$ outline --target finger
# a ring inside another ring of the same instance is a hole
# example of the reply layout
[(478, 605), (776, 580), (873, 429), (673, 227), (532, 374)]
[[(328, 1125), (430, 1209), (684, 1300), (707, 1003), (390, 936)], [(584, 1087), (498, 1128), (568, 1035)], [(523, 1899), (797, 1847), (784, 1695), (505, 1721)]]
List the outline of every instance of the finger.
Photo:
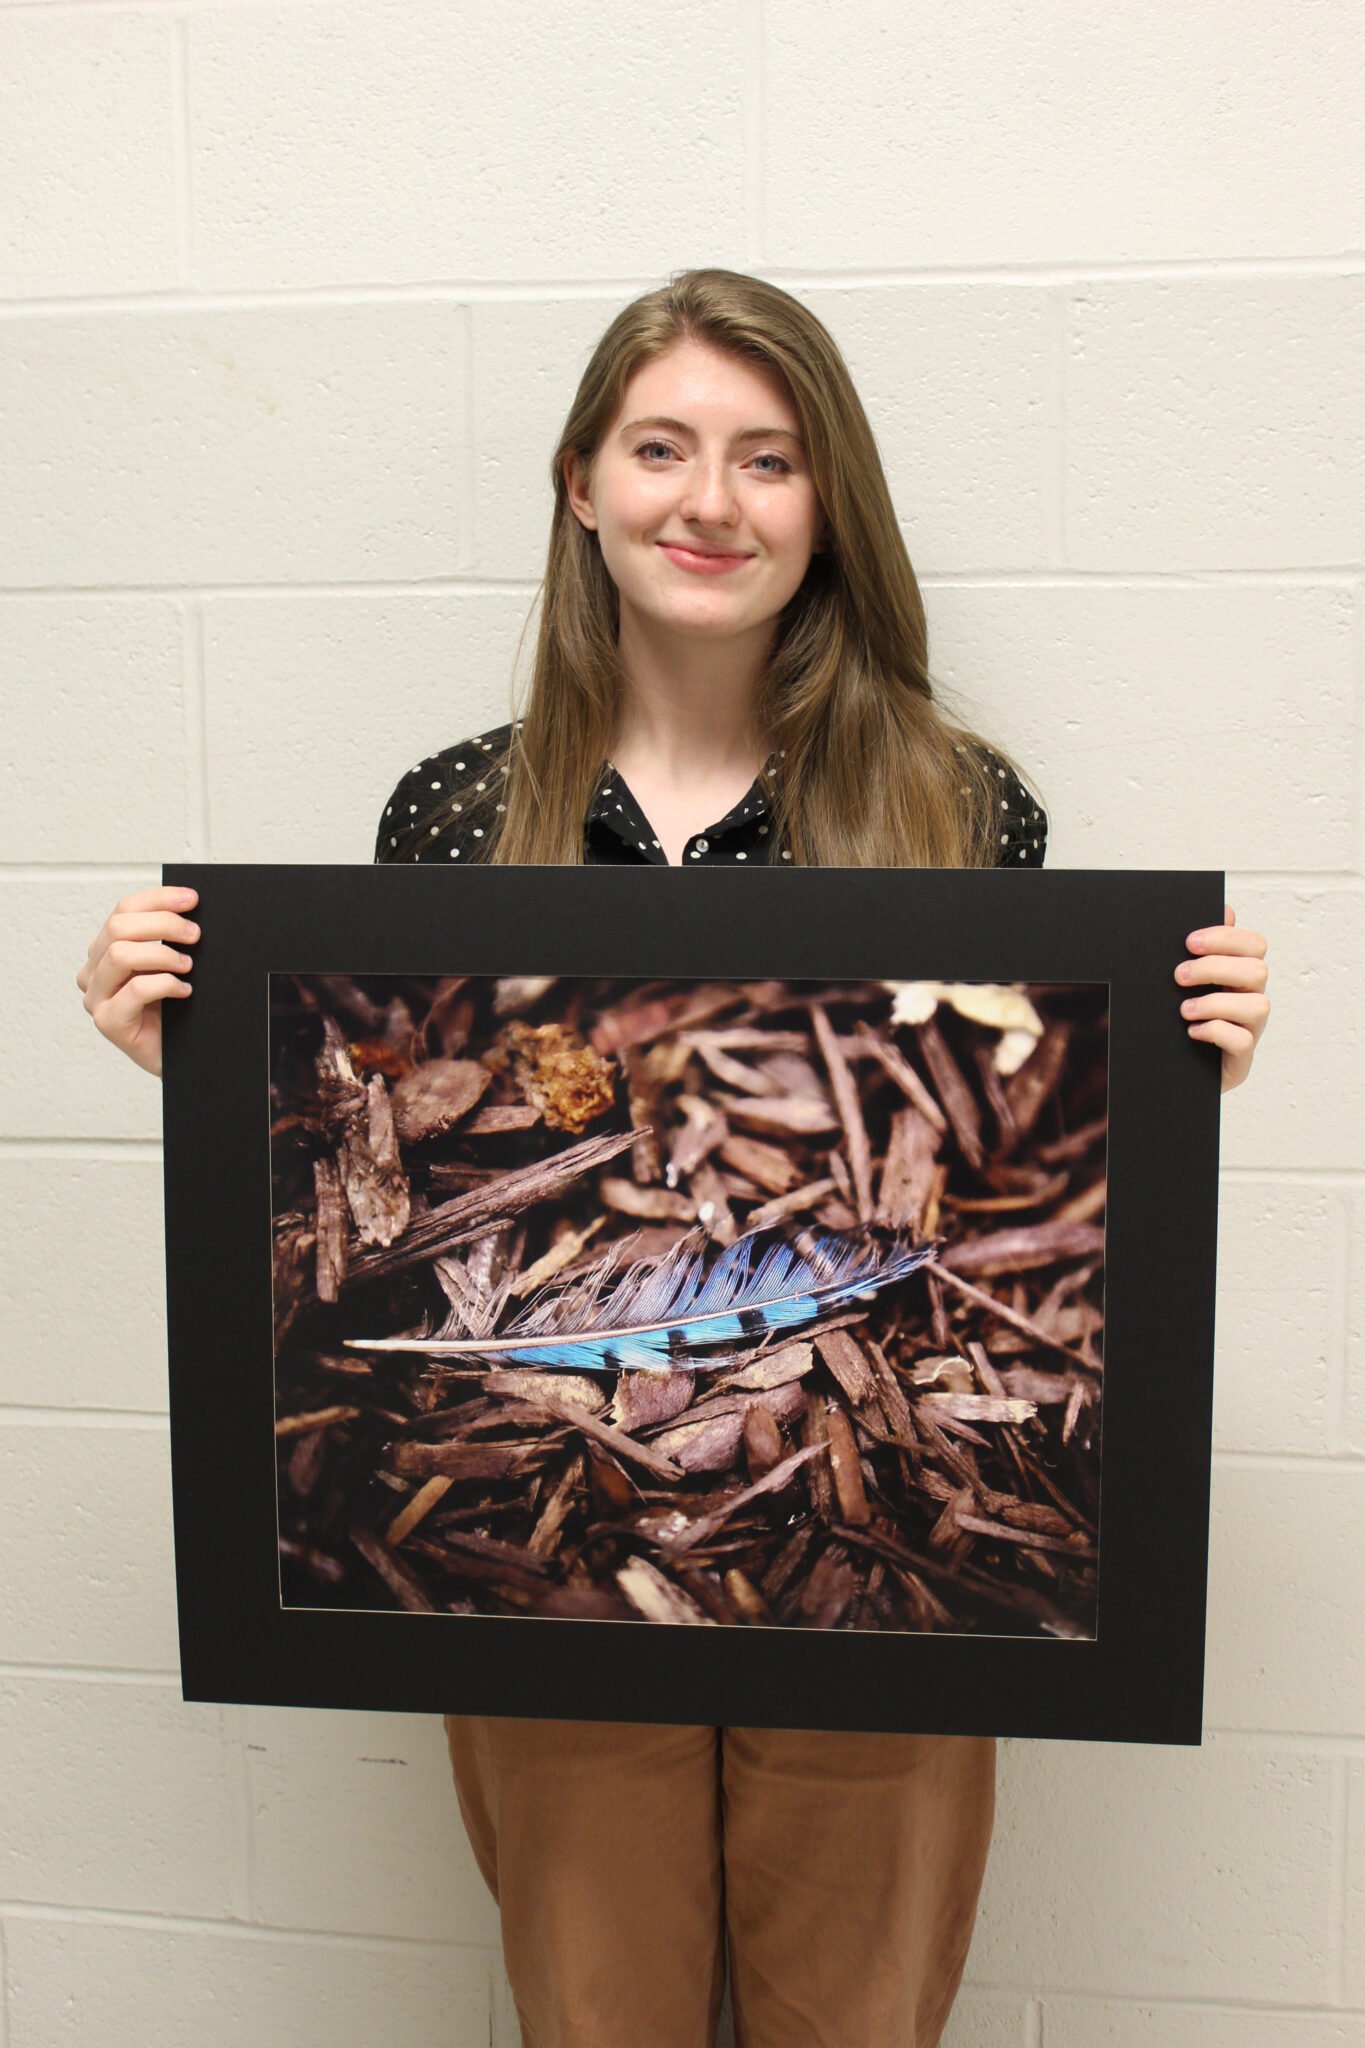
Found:
[(192, 984), (175, 975), (150, 973), (134, 977), (104, 1002), (96, 1004), (92, 1011), (93, 1022), (103, 1035), (121, 1043), (130, 1036), (130, 1028), (138, 1025), (149, 1005), (164, 998), (187, 996), (192, 992)]
[(1247, 1027), (1257, 1040), (1265, 1027), (1270, 1011), (1270, 1000), (1262, 994), (1242, 994), (1220, 992), (1186, 999), (1180, 1006), (1181, 1016), (1202, 1022), (1225, 1018)]
[(93, 971), (115, 940), (147, 941), (159, 938), (192, 942), (200, 936), (200, 927), (191, 917), (170, 909), (130, 908), (132, 899), (126, 899), (110, 915), (88, 948), (86, 967)]
[(200, 937), (199, 927), (189, 920), (172, 913), (115, 913), (91, 945), (85, 962), (77, 977), (78, 985), (87, 987), (115, 948), (161, 943), (175, 962), (179, 961), (178, 945), (191, 945)]
[(187, 971), (193, 964), (192, 956), (183, 954), (161, 941), (140, 942), (116, 938), (90, 972), (85, 989), (85, 1007), (93, 1014), (96, 1007), (113, 999), (125, 985), (155, 969), (179, 968)]
[(1263, 936), (1246, 928), (1236, 927), (1229, 924), (1219, 927), (1201, 928), (1188, 933), (1186, 941), (1187, 950), (1199, 954), (1206, 954), (1217, 951), (1235, 954), (1258, 955), (1263, 957), (1267, 949), (1267, 942)]
[(1214, 1019), (1206, 1022), (1194, 1024), (1189, 1027), (1189, 1036), (1212, 1042), (1230, 1054), (1249, 1056), (1254, 1050), (1256, 1040), (1251, 1031), (1240, 1025), (1225, 1019)]
[(1221, 954), (1197, 958), (1180, 963), (1175, 972), (1175, 980), (1184, 985), (1221, 984), (1233, 989), (1262, 991), (1268, 982), (1268, 970), (1264, 959), (1258, 956), (1236, 957)]
[(191, 907), (198, 902), (198, 892), (193, 887), (176, 885), (155, 885), (141, 891), (133, 892), (122, 898), (116, 906), (116, 910), (132, 910)]
[(119, 937), (112, 941), (103, 961), (95, 970), (95, 978), (99, 977), (102, 968), (113, 977), (111, 987), (135, 974), (156, 968), (171, 966), (188, 969), (195, 963), (192, 953), (180, 951), (166, 940)]
[(1230, 903), (1225, 906), (1225, 924), (1229, 927), (1234, 926), (1236, 921), (1235, 916), (1235, 911)]
[(173, 937), (198, 937), (201, 928), (192, 918), (172, 910), (128, 910), (120, 908), (112, 912), (104, 928), (111, 940), (118, 938), (137, 940)]

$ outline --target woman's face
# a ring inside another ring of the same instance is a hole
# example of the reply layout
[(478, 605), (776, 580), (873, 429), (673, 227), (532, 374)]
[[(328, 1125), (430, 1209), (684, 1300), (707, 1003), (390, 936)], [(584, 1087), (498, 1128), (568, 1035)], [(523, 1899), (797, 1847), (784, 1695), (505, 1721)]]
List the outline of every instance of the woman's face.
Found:
[[(603, 560), (621, 598), (623, 632), (633, 625), (715, 640), (769, 626), (800, 585), (822, 531), (822, 515), (800, 437), (799, 417), (772, 373), (700, 342), (683, 341), (636, 372), (599, 451), (590, 493), (569, 477), (570, 502), (584, 525), (598, 533)], [(738, 556), (727, 568), (707, 570), (688, 549)]]

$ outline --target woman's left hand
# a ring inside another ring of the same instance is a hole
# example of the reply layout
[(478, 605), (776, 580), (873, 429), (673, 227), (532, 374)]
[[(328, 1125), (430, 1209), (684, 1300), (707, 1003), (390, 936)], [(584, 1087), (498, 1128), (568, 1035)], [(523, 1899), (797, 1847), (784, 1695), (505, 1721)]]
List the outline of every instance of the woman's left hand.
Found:
[(1222, 1092), (1239, 1085), (1248, 1075), (1257, 1043), (1269, 1017), (1270, 1003), (1264, 992), (1267, 980), (1266, 941), (1261, 935), (1236, 926), (1233, 906), (1225, 906), (1226, 924), (1192, 931), (1187, 938), (1187, 949), (1198, 957), (1180, 963), (1174, 977), (1182, 984), (1207, 983), (1223, 984), (1207, 993), (1187, 998), (1180, 1004), (1192, 1037), (1211, 1041), (1222, 1047)]

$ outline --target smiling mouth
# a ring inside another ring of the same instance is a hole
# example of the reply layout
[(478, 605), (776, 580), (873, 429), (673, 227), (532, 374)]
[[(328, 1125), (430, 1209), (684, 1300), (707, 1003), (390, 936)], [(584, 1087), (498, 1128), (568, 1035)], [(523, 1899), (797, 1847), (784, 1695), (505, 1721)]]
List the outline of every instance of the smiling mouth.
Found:
[(699, 548), (687, 543), (673, 542), (662, 542), (657, 545), (666, 552), (676, 553), (697, 561), (740, 562), (751, 558), (746, 552), (739, 551)]

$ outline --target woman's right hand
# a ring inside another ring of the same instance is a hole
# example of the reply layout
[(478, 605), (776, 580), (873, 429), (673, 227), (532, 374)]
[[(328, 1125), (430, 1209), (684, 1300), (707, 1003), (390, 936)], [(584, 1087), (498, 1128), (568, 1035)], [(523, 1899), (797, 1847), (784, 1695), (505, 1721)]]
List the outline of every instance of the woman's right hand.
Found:
[(191, 967), (192, 957), (180, 952), (172, 941), (189, 942), (199, 937), (199, 927), (186, 914), (199, 900), (193, 888), (157, 886), (121, 898), (89, 947), (87, 959), (75, 975), (86, 1009), (100, 1032), (148, 1072), (160, 1076), (162, 1069), (161, 1001), (165, 997), (189, 996), (192, 985), (173, 970)]

